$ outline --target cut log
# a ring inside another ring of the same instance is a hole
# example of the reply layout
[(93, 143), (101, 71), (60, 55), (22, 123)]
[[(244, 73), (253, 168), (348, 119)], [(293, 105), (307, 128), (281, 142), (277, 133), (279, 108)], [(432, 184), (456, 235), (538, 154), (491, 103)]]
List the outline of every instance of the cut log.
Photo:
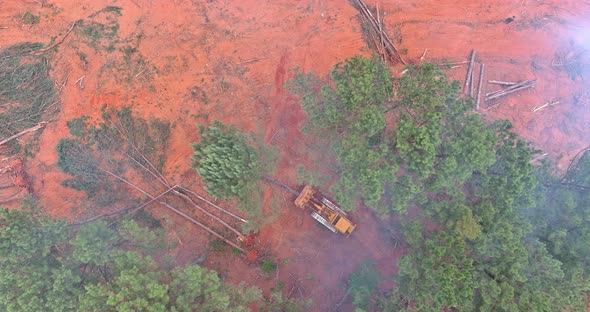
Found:
[(478, 84), (478, 88), (476, 102), (476, 110), (479, 110), (480, 105), (481, 95), (482, 86), (484, 82), (484, 73), (485, 65), (482, 63), (480, 66), (479, 80)]
[(469, 64), (467, 69), (467, 73), (466, 80), (464, 86), (464, 92), (466, 93), (470, 83), (473, 71), (473, 64), (475, 59), (475, 55), (476, 53), (475, 49), (472, 49)]
[(499, 81), (495, 80), (489, 80), (488, 83), (507, 86), (511, 86), (517, 83), (513, 82)]
[(527, 89), (535, 86), (536, 84), (536, 80), (532, 80), (530, 81), (523, 81), (518, 83), (514, 85), (501, 90), (495, 92), (486, 97), (486, 100), (490, 100), (505, 96), (521, 90)]

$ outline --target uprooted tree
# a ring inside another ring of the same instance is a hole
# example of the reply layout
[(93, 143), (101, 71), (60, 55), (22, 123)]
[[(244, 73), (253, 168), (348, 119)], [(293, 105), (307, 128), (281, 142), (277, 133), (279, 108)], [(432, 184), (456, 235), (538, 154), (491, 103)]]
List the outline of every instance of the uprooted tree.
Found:
[[(217, 238), (242, 251), (244, 250), (233, 240), (227, 239), (224, 234), (234, 235), (239, 239), (244, 235), (231, 224), (209, 210), (216, 209), (242, 224), (247, 221), (209, 201), (195, 192), (181, 185), (172, 185), (162, 173), (165, 157), (166, 146), (170, 130), (170, 124), (156, 119), (148, 121), (132, 114), (130, 108), (116, 109), (104, 107), (101, 120), (94, 121), (87, 117), (83, 117), (69, 121), (68, 126), (73, 137), (61, 139), (57, 147), (58, 155), (58, 166), (73, 178), (63, 181), (64, 186), (86, 192), (87, 196), (97, 204), (104, 206), (116, 203), (122, 204), (126, 207), (112, 213), (100, 214), (90, 212), (89, 220), (121, 213), (133, 213), (145, 208), (149, 205), (159, 205), (205, 230)], [(218, 225), (222, 225), (221, 229), (217, 229), (210, 224), (206, 225), (202, 219), (213, 221)], [(126, 193), (121, 192), (121, 186), (136, 193), (136, 198)], [(202, 208), (204, 204), (211, 205), (210, 209)], [(193, 210), (186, 210), (187, 203)]]
[[(49, 62), (46, 54), (34, 54), (33, 52), (42, 48), (44, 44), (38, 43), (23, 43), (6, 48), (0, 52), (0, 91), (0, 127), (0, 141), (9, 138), (22, 131), (33, 127), (39, 124), (47, 111), (58, 103), (53, 80), (49, 76)], [(16, 139), (6, 143), (15, 151), (19, 148)]]

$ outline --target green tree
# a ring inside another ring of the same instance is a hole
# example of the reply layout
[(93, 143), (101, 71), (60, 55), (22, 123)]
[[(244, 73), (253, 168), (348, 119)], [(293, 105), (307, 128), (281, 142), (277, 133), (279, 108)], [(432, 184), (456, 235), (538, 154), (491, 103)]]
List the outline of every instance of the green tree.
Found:
[(77, 298), (80, 293), (82, 282), (81, 273), (76, 263), (67, 257), (69, 235), (65, 232), (66, 223), (53, 220), (39, 214), (33, 205), (29, 204), (21, 210), (0, 209), (0, 310), (7, 311), (75, 311), (77, 306)]
[(255, 216), (260, 214), (258, 184), (264, 173), (268, 171), (272, 161), (264, 158), (270, 153), (262, 144), (255, 144), (255, 137), (249, 137), (232, 127), (229, 127), (216, 120), (212, 125), (207, 127), (199, 126), (201, 137), (200, 141), (191, 145), (194, 151), (193, 160), (193, 165), (206, 184), (206, 189), (213, 197), (225, 199), (237, 199), (240, 208)]
[(287, 83), (287, 88), (301, 99), (303, 107), (309, 117), (306, 127), (309, 132), (322, 133), (325, 142), (330, 145), (336, 156), (340, 167), (340, 176), (331, 189), (336, 200), (346, 209), (354, 209), (359, 196), (369, 205), (376, 209), (384, 217), (390, 208), (383, 204), (386, 184), (394, 182), (397, 168), (388, 157), (390, 153), (390, 143), (385, 139), (386, 125), (385, 112), (393, 91), (391, 74), (388, 68), (376, 58), (355, 57), (335, 66), (331, 73), (331, 82), (325, 81), (314, 75), (297, 72), (295, 78)]
[(20, 210), (0, 209), (0, 310), (5, 311), (218, 311), (247, 311), (247, 304), (261, 300), (260, 289), (238, 285), (223, 284), (216, 272), (195, 265), (179, 266), (168, 269), (154, 260), (150, 254), (158, 256), (165, 253), (165, 249), (154, 249), (162, 235), (145, 229), (132, 222), (127, 221), (120, 225), (109, 226), (104, 222), (89, 223), (76, 227), (68, 227), (65, 222), (53, 220), (39, 213), (38, 207), (28, 206)]

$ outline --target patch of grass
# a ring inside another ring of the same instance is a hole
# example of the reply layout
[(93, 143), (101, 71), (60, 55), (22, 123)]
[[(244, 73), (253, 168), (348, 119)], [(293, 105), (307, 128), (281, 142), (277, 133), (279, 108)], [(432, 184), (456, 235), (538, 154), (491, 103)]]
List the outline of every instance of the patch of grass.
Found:
[(119, 16), (123, 15), (121, 13), (122, 8), (121, 7), (113, 6), (108, 6), (94, 13), (89, 16), (91, 18), (98, 16), (99, 14), (106, 13), (113, 13), (118, 16)]
[(205, 105), (206, 105), (209, 103), (209, 99), (207, 95), (203, 89), (198, 86), (195, 86), (190, 89), (190, 95), (193, 100), (198, 100)]
[(111, 38), (116, 36), (119, 28), (118, 24), (108, 26), (101, 23), (95, 22), (91, 22), (87, 24), (83, 23), (80, 28), (80, 33), (85, 36), (90, 38), (95, 41), (97, 41), (103, 38)]
[(210, 244), (211, 249), (216, 252), (220, 252), (225, 251), (228, 246), (228, 244), (224, 241), (221, 239), (213, 239), (215, 240), (211, 240), (209, 244)]
[(232, 249), (232, 253), (236, 254), (234, 255), (240, 255), (244, 253), (240, 250), (232, 246), (231, 251)]
[(22, 16), (22, 20), (25, 25), (31, 25), (38, 24), (40, 21), (40, 16), (32, 14), (31, 12), (27, 12)]
[(263, 272), (266, 273), (270, 273), (276, 270), (277, 266), (277, 265), (274, 261), (266, 259), (263, 259), (260, 263), (260, 267)]

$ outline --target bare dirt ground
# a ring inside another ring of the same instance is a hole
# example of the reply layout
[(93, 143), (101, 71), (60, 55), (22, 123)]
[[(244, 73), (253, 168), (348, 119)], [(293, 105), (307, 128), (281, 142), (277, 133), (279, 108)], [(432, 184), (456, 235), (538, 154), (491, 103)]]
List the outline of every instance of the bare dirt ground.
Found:
[[(144, 117), (157, 117), (174, 122), (165, 174), (171, 181), (201, 189), (197, 174), (190, 167), (191, 150), (189, 143), (198, 139), (197, 124), (220, 120), (257, 134), (282, 152), (274, 176), (294, 187), (296, 167), (301, 164), (315, 164), (326, 159), (309, 151), (310, 140), (299, 131), (306, 118), (296, 99), (283, 88), (295, 67), (326, 75), (334, 64), (357, 54), (370, 55), (361, 35), (356, 11), (347, 1), (309, 0), (304, 1), (268, 0), (215, 1), (143, 0), (94, 1), (62, 0), (23, 1), (7, 0), (0, 3), (0, 48), (26, 41), (47, 43), (63, 34), (73, 22), (80, 19), (118, 26), (116, 37), (93, 41), (78, 29), (68, 36), (53, 57), (51, 74), (61, 94), (61, 114), (43, 130), (39, 152), (24, 164), (34, 194), (53, 215), (74, 219), (88, 213), (83, 194), (62, 187), (60, 183), (66, 176), (56, 167), (57, 155), (55, 149), (58, 140), (67, 135), (66, 121), (84, 115), (97, 117), (103, 104), (117, 107), (128, 105)], [(590, 144), (590, 94), (585, 81), (579, 77), (574, 81), (552, 65), (557, 53), (574, 53), (590, 48), (589, 20), (590, 6), (582, 1), (459, 1), (455, 0), (399, 1), (379, 1), (388, 32), (409, 61), (416, 63), (426, 48), (425, 62), (464, 61), (472, 48), (477, 50), (477, 61), (486, 64), (486, 79), (514, 81), (537, 78), (537, 87), (482, 105), (481, 113), (489, 119), (510, 119), (519, 134), (543, 151), (563, 169), (577, 152)], [(366, 208), (358, 208), (353, 217), (360, 226), (349, 239), (332, 235), (291, 204), (292, 198), (276, 188), (265, 186), (265, 210), (280, 207), (280, 217), (262, 229), (257, 238), (263, 256), (279, 261), (279, 271), (264, 275), (259, 267), (228, 251), (206, 253), (209, 238), (203, 231), (152, 207), (150, 211), (170, 224), (171, 239), (179, 242), (176, 251), (182, 262), (204, 261), (204, 265), (217, 270), (230, 282), (244, 281), (262, 287), (266, 293), (280, 280), (285, 296), (312, 298), (315, 311), (330, 311), (345, 293), (347, 276), (365, 259), (373, 260), (384, 277), (383, 290), (391, 286), (390, 276), (396, 272), (396, 260), (404, 251), (394, 247), (388, 225), (380, 221)], [(27, 12), (40, 16), (39, 24), (25, 25), (22, 16)], [(451, 77), (463, 81), (466, 66), (448, 70)], [(552, 100), (560, 101), (558, 105), (536, 112), (531, 109)], [(121, 15), (98, 11), (108, 6), (121, 6)], [(403, 67), (395, 66), (392, 73), (398, 75)], [(350, 310), (352, 306), (343, 304), (341, 310)], [(487, 84), (484, 93), (496, 88)]]

